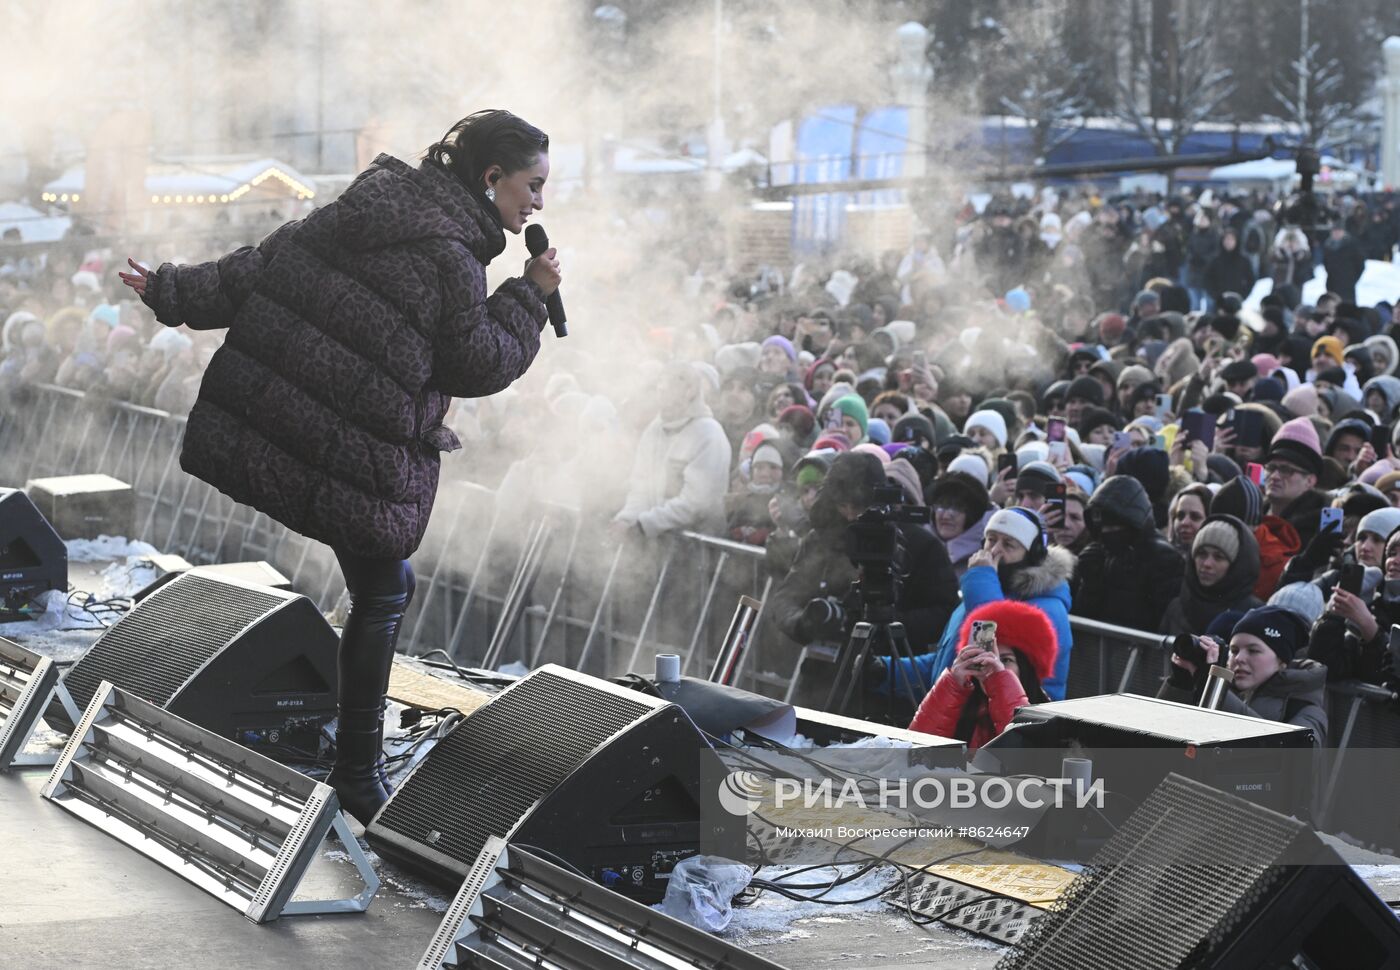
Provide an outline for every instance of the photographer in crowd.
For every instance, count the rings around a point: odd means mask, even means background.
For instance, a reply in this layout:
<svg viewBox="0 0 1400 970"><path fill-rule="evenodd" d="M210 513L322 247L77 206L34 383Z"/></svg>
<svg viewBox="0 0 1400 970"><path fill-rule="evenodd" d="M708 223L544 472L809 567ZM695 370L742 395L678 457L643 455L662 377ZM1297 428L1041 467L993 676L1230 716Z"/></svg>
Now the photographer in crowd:
<svg viewBox="0 0 1400 970"><path fill-rule="evenodd" d="M810 513L812 528L803 539L791 570L772 594L770 610L778 629L796 644L843 643L861 617L862 604L855 583L861 576L850 558L851 525L872 507L881 510L881 491L889 487L883 464L871 454L855 452L838 455L823 481ZM893 606L894 619L902 623L913 650L925 650L944 627L956 605L957 580L944 545L929 525L895 520L900 552L891 566L898 594ZM823 685L804 685L804 695L825 694Z"/></svg>

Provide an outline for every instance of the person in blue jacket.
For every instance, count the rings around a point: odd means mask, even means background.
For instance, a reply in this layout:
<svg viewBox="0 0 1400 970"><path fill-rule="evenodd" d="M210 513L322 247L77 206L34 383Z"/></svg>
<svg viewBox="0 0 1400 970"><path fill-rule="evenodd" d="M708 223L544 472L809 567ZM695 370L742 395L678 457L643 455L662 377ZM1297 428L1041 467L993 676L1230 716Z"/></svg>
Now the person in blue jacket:
<svg viewBox="0 0 1400 970"><path fill-rule="evenodd" d="M1017 507L996 511L985 528L983 547L969 559L969 567L961 579L962 601L949 620L934 651L913 656L913 671L909 659L900 658L897 692L903 694L907 677L915 686L915 692L926 691L956 656L958 632L967 614L990 602L1009 599L1024 601L1039 607L1049 616L1057 638L1057 654L1052 676L1041 683L1051 700L1064 700L1072 643L1069 615L1071 604L1070 580L1076 563L1073 554L1058 546L1047 546L1041 521L1034 511ZM890 657L882 657L883 672L876 670L873 688L883 694L891 689Z"/></svg>

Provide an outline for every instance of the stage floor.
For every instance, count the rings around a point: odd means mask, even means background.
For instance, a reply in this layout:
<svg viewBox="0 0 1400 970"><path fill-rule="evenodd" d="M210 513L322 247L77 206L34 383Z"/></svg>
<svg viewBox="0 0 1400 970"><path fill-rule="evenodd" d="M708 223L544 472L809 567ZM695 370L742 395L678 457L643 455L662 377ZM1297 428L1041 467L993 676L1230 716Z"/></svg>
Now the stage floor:
<svg viewBox="0 0 1400 970"><path fill-rule="evenodd" d="M416 967L450 900L451 895L370 855L383 883L367 914L287 917L261 927L154 862L39 796L48 768L24 768L0 774L0 967L130 970L179 967L185 970L235 966L252 970ZM920 928L877 901L849 908L790 903L770 895L738 913L723 937L785 967L806 969L883 967L887 970L979 970L993 967L1007 951L989 940L936 924ZM357 875L336 842L330 841L304 879L298 897L349 896L359 890ZM14 624L0 633L44 654L69 661L79 656L102 631L40 631L31 624ZM1386 900L1400 897L1400 861L1330 840ZM92 590L105 563L74 564L74 585Z"/></svg>
<svg viewBox="0 0 1400 970"><path fill-rule="evenodd" d="M238 912L38 795L49 771L31 767L0 775L0 961L5 967L123 970L201 970L234 966L248 970L315 970L319 968L413 968L423 953L449 901L445 894L375 858L383 884L366 914L285 917L271 924L254 925ZM965 933L936 927L917 928L891 911L828 912L789 921L759 904L727 936L733 941L787 967L959 968L992 968L1005 950ZM300 895L347 895L356 891L355 873L335 842L329 842L302 884Z"/></svg>
<svg viewBox="0 0 1400 970"><path fill-rule="evenodd" d="M415 968L450 901L450 894L369 854L383 883L366 913L329 916L292 916L261 925L38 795L51 769L35 767L0 773L0 967L124 970L201 970L234 966L250 970L318 970L322 968ZM979 970L993 967L1006 949L969 933L939 926L917 927L878 901L850 908L794 904L770 895L738 913L725 938L782 965L801 969L880 966L893 970ZM350 896L359 891L358 876L335 840L329 841L301 884L297 898ZM4 624L1 634L45 655L69 662L81 656L102 630L42 630L34 623ZM99 590L110 562L73 562L69 577L78 589Z"/></svg>

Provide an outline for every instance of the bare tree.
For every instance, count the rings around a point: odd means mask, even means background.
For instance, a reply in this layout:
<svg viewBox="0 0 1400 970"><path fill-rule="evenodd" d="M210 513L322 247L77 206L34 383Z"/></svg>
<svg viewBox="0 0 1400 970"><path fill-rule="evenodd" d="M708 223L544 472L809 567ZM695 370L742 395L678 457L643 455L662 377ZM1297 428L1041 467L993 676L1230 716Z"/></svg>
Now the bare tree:
<svg viewBox="0 0 1400 970"><path fill-rule="evenodd" d="M1152 14L1149 18L1134 16L1127 18L1131 50L1140 52L1117 78L1118 101L1113 115L1134 127L1155 146L1159 154L1176 154L1185 140L1201 123L1211 117L1234 90L1233 70L1218 66L1213 25L1221 10L1221 0L1151 0ZM1138 92L1148 92L1145 105Z"/></svg>
<svg viewBox="0 0 1400 970"><path fill-rule="evenodd" d="M999 89L1006 92L999 97L999 104L1007 113L1024 121L1030 131L1035 161L1041 164L1053 150L1083 129L1092 103L1086 92L1091 68L1070 55L1063 41L1065 12L1062 6L1051 5L1024 14L1014 21L996 58Z"/></svg>
<svg viewBox="0 0 1400 970"><path fill-rule="evenodd" d="M1270 89L1274 100L1283 111L1266 115L1271 120L1293 125L1302 144L1315 146L1331 141L1345 141L1357 134L1357 129L1376 120L1364 111L1354 97L1348 96L1346 71L1339 59L1323 59L1320 43L1312 41L1310 31L1311 0L1300 0L1300 54L1276 75Z"/></svg>

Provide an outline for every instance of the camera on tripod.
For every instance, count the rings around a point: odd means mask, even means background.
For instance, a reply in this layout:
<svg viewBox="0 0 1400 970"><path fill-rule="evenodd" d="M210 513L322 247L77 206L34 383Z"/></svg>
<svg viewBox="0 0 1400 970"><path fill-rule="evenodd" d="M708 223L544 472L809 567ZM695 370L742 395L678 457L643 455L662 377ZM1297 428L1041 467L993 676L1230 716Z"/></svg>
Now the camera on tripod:
<svg viewBox="0 0 1400 970"><path fill-rule="evenodd" d="M860 572L856 588L860 606L893 608L898 599L905 568L904 558L905 548L899 524L931 524L931 514L928 508L903 504L903 492L897 484L875 488L872 503L847 529L847 555Z"/></svg>

